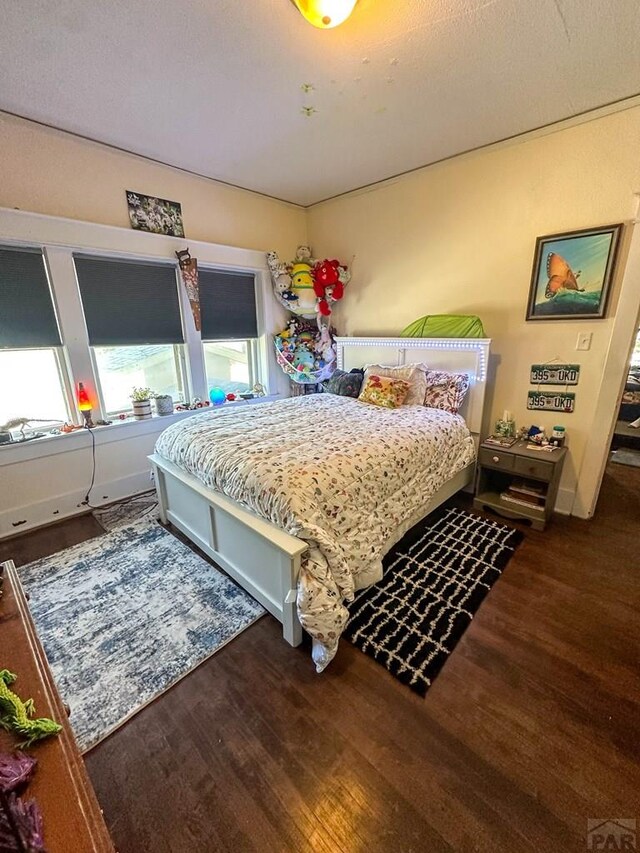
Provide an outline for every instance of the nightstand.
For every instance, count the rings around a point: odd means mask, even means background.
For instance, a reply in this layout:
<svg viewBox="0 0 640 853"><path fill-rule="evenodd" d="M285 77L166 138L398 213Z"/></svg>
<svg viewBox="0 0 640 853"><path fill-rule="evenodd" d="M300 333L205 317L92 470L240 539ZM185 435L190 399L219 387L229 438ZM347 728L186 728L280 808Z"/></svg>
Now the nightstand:
<svg viewBox="0 0 640 853"><path fill-rule="evenodd" d="M478 452L474 504L475 509L489 509L508 518L530 521L535 530L543 530L554 508L563 466L567 453L566 446L550 452L526 449L527 441L516 441L511 447L501 447L481 443Z"/></svg>

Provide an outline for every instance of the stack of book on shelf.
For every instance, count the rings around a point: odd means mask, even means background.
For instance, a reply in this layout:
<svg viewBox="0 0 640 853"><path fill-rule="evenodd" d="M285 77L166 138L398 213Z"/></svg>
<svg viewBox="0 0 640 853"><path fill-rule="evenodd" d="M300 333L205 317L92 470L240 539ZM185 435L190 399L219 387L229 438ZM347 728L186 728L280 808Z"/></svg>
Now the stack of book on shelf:
<svg viewBox="0 0 640 853"><path fill-rule="evenodd" d="M534 482L525 480L514 480L505 491L500 494L500 499L505 502L537 509L544 509L546 493L544 484Z"/></svg>
<svg viewBox="0 0 640 853"><path fill-rule="evenodd" d="M517 440L515 437L511 437L491 435L484 439L484 444L503 447L509 447L513 445Z"/></svg>

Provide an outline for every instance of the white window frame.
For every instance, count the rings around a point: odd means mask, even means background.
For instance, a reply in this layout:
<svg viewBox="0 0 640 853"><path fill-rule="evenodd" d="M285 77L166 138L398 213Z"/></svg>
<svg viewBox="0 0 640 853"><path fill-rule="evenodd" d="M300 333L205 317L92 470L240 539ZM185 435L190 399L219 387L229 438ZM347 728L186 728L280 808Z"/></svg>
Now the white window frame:
<svg viewBox="0 0 640 853"><path fill-rule="evenodd" d="M237 343L245 343L247 346L247 361L249 373L249 385L252 389L256 382L261 382L260 378L260 367L259 338L248 338L244 339L238 338L228 339L202 340L201 344L203 356L205 363L205 378L208 386L209 382L206 371L205 344L212 344Z"/></svg>
<svg viewBox="0 0 640 853"><path fill-rule="evenodd" d="M11 235L5 239L0 230L0 245L16 249L41 250L48 286L52 301L54 313L62 342L62 346L51 346L19 348L7 348L6 351L35 350L53 350L55 361L67 414L67 421L51 421L47 429L57 428L67 422L77 425L81 423L81 417L77 405L70 359L66 345L60 310L49 263L49 259L45 246L41 244L31 236L29 227L23 239L14 239ZM40 430L35 426L24 428L25 435L30 435ZM0 208L0 215L5 211ZM43 429L42 423L39 428Z"/></svg>
<svg viewBox="0 0 640 853"><path fill-rule="evenodd" d="M3 348L1 352L53 351L54 358L66 411L66 419L59 421L48 421L44 427L42 423L32 426L25 426L24 435L30 435L44 429L50 430L61 426L66 422L75 423L78 412L72 385L70 379L70 374L64 346L60 347L48 346L30 347L23 348L17 347ZM30 414L25 411L24 416Z"/></svg>
<svg viewBox="0 0 640 853"><path fill-rule="evenodd" d="M178 274L175 252L184 248L185 240L129 229L102 225L6 208L0 208L0 243L9 247L42 247L64 347L56 349L72 422L80 426L82 418L77 408L76 387L82 381L94 404L93 421L106 418L99 388L99 379L89 343L73 258L74 252L117 259L172 262ZM276 363L271 336L284 326L286 315L273 298L265 252L197 241L189 241L189 248L201 267L255 274L258 338L251 340L253 377L264 385L270 395L289 396L289 382ZM206 399L208 392L201 335L196 331L189 302L184 288L178 278L179 294L185 343L179 346L185 398L191 401L195 396ZM30 442L29 458L48 455L50 444ZM128 422L128 430L148 431L143 422ZM64 437L74 444L72 433Z"/></svg>
<svg viewBox="0 0 640 853"><path fill-rule="evenodd" d="M102 382L95 352L96 347L90 346L90 355L97 394L101 411L105 414L106 419L117 417L121 414L130 414L133 407L132 405L124 409L111 410L107 408L102 387ZM173 356L176 368L178 378L183 390L183 398L189 399L189 381L185 348L185 344L158 344L162 346L173 347ZM127 345L116 345L112 348L126 348ZM175 404L180 401L174 401Z"/></svg>

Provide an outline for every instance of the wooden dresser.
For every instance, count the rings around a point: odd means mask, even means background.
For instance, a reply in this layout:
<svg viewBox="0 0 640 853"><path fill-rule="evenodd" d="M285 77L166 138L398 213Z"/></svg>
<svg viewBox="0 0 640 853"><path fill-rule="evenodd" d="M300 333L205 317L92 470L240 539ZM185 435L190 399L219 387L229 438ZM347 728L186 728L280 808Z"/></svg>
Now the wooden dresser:
<svg viewBox="0 0 640 853"><path fill-rule="evenodd" d="M34 777L26 790L25 798L36 798L43 814L45 847L49 853L113 853L114 849L100 809L70 727L62 700L58 694L43 649L37 636L25 596L12 561L2 564L4 570L3 594L0 598L0 666L17 674L18 680L12 687L22 699L33 698L38 716L52 717L64 727L59 735L42 741L27 751L39 760ZM16 748L17 739L0 729L0 749L8 752Z"/></svg>

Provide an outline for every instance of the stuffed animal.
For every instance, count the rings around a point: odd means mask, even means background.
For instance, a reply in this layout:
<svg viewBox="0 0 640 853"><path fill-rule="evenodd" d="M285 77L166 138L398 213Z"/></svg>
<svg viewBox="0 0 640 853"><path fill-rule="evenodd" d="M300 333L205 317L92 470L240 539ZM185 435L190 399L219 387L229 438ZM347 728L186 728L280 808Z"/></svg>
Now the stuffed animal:
<svg viewBox="0 0 640 853"><path fill-rule="evenodd" d="M302 243L297 249L295 259L295 263L308 263L312 268L318 262L312 257L312 253L310 247Z"/></svg>
<svg viewBox="0 0 640 853"><path fill-rule="evenodd" d="M349 281L350 275L348 269L340 264L337 260L326 260L316 263L312 272L314 284L314 291L318 299L318 311L324 316L329 316L331 312L330 303L342 299L344 292L344 284Z"/></svg>
<svg viewBox="0 0 640 853"><path fill-rule="evenodd" d="M31 719L35 711L33 700L29 699L24 702L13 692L9 689L9 685L16 681L17 676L5 669L0 671L0 727L24 737L26 739L20 744L21 748L30 746L36 741L58 733L62 727L54 721L47 718Z"/></svg>
<svg viewBox="0 0 640 853"><path fill-rule="evenodd" d="M280 338L285 339L295 338L297 331L297 322L295 318L291 318L286 328L278 334Z"/></svg>
<svg viewBox="0 0 640 853"><path fill-rule="evenodd" d="M275 251L267 252L267 261L271 274L276 294L284 304L296 301L297 297L291 290L291 278L288 265L281 261Z"/></svg>
<svg viewBox="0 0 640 853"><path fill-rule="evenodd" d="M267 261L273 282L274 293L279 302L294 316L287 325L274 339L277 361L285 373L296 383L317 383L329 377L334 369L336 353L331 329L324 318L331 314L331 304L343 298L345 285L349 282L351 274L348 268L335 259L319 261L313 258L310 247L305 244L298 246L294 260L289 263L282 262L276 252L268 252Z"/></svg>
<svg viewBox="0 0 640 853"><path fill-rule="evenodd" d="M335 348L334 348L332 335L329 326L323 324L320 329L320 333L315 342L315 351L326 364L331 364L335 359Z"/></svg>
<svg viewBox="0 0 640 853"><path fill-rule="evenodd" d="M294 368L299 372L303 373L307 373L313 370L315 359L312 353L306 348L301 347L296 350L294 359L292 363Z"/></svg>
<svg viewBox="0 0 640 853"><path fill-rule="evenodd" d="M315 316L316 310L316 296L314 290L313 279L311 274L312 268L309 263L303 261L297 262L292 265L291 274L291 292L297 297L295 302L291 301L288 308L297 315L310 318Z"/></svg>

